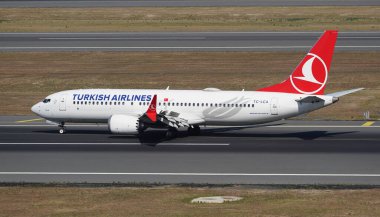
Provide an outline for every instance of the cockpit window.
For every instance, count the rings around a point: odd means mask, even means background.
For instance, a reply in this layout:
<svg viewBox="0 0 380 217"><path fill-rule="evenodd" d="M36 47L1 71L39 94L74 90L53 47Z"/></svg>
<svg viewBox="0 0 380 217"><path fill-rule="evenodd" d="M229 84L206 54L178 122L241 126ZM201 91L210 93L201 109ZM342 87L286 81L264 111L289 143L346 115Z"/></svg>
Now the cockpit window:
<svg viewBox="0 0 380 217"><path fill-rule="evenodd" d="M52 100L50 99L45 99L44 98L43 103L48 103Z"/></svg>

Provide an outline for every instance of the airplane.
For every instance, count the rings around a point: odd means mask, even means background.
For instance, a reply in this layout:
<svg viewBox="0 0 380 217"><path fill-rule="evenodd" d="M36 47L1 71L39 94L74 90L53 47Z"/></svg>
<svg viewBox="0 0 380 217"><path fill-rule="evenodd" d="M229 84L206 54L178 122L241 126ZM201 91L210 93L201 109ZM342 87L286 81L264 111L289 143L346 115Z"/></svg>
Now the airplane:
<svg viewBox="0 0 380 217"><path fill-rule="evenodd" d="M215 88L206 88L202 90L172 90L168 88L164 89L80 89L63 91L51 94L31 108L32 112L52 123L59 126L59 134L66 133L65 123L107 123L110 132L116 134L139 135L149 128L165 128L167 137L171 138L176 136L178 128L187 127L189 135L200 135L200 126L237 126L261 124L280 120L304 114L330 105L338 101L339 97L359 91L365 88L359 88L327 94L324 94L338 32L334 30L326 30L288 78L280 83L253 91L225 91Z"/></svg>

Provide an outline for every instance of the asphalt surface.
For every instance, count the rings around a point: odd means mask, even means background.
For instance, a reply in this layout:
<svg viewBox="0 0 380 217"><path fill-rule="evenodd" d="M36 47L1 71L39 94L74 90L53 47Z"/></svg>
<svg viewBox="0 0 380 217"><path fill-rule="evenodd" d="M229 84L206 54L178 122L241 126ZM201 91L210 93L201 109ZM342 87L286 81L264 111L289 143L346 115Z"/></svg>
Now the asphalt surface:
<svg viewBox="0 0 380 217"><path fill-rule="evenodd" d="M232 0L170 0L113 0L108 1L100 0L80 0L76 1L70 0L57 0L53 1L47 0L15 0L11 1L0 1L0 7L193 7L208 6L212 7L217 6L376 6L380 5L379 0L361 0L363 1L355 0Z"/></svg>
<svg viewBox="0 0 380 217"><path fill-rule="evenodd" d="M300 50L305 51L309 50L320 36L323 32L147 32L137 33L126 32L122 33L0 33L0 51L96 51L100 50L109 51L289 51ZM380 51L380 32L340 32L335 50L376 51Z"/></svg>
<svg viewBox="0 0 380 217"><path fill-rule="evenodd" d="M164 138L164 130L149 130L141 138L109 134L105 125L68 125L68 134L58 135L57 127L47 125L36 117L16 117L0 117L0 182L26 182L123 183L196 183L227 184L359 184L363 185L380 184L380 122L369 123L362 121L351 122L343 121L282 121L269 125L263 125L252 127L233 127L203 128L200 136L188 137L185 131L180 132L178 138L169 140ZM365 122L370 126L364 127Z"/></svg>

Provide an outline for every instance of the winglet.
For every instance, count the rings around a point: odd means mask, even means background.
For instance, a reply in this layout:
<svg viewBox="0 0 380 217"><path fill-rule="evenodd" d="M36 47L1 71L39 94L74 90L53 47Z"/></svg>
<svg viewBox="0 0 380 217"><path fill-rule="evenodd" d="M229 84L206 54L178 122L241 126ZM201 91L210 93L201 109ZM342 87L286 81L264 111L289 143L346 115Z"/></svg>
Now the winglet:
<svg viewBox="0 0 380 217"><path fill-rule="evenodd" d="M154 96L149 106L147 112L146 110L146 115L152 122L156 122L157 120L157 114L156 110L157 100L157 95L154 95Z"/></svg>

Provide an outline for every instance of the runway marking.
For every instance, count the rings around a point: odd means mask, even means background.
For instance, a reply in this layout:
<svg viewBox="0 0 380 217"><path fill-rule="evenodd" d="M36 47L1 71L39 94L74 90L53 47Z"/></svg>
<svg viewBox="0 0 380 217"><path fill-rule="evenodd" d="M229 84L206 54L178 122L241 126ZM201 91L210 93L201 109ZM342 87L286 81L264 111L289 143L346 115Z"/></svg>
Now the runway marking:
<svg viewBox="0 0 380 217"><path fill-rule="evenodd" d="M300 125L299 126L295 125L291 125L289 126L264 126L262 127L273 128L359 128L362 126L345 126L339 125L335 126L331 125ZM380 126L372 126L375 127L380 127Z"/></svg>
<svg viewBox="0 0 380 217"><path fill-rule="evenodd" d="M30 122L41 121L45 119L41 118L38 118L36 119L23 120L15 121L18 123L23 123Z"/></svg>
<svg viewBox="0 0 380 217"><path fill-rule="evenodd" d="M98 37L91 37L93 38L85 37L79 37L81 38L75 37L77 38L71 37L55 37L57 38L51 37L53 38L38 38L41 40L181 40L179 39L186 40L191 39L198 40L202 40L207 38L205 37L154 37L156 38L150 37L152 38L146 37L133 37L135 38L129 37L106 37L108 38L102 37L104 38Z"/></svg>
<svg viewBox="0 0 380 217"><path fill-rule="evenodd" d="M202 32L198 31L196 32L143 32L143 34L171 34L175 33L180 34L192 34L196 33L209 34L320 34L324 32L322 31L312 31L308 32L308 31L304 32L300 31L301 32L293 31L286 32L282 31L277 32L264 31L260 31L254 32L256 31L246 32L238 31L224 32L212 31ZM100 35L98 34L111 35L109 34L115 35L119 34L132 35L140 34L142 33L130 32L65 32L29 32L12 33L10 32L2 32L0 35L12 35L16 34L23 35L39 35L37 34L44 35L52 34L55 35ZM361 32L339 32L339 34L379 34L380 32L380 31L365 31Z"/></svg>
<svg viewBox="0 0 380 217"><path fill-rule="evenodd" d="M0 47L0 50L20 50L24 49L28 50L41 49L73 49L71 50L88 49L90 50L95 49L153 49L151 50L160 49L196 49L200 50L205 49L282 49L303 48L309 48L312 46L250 46L238 47L234 46L216 47L201 47L197 46L191 47L184 47L180 46L176 47L164 46L166 47ZM380 48L380 46L375 45L373 46L334 46L337 48Z"/></svg>
<svg viewBox="0 0 380 217"><path fill-rule="evenodd" d="M362 125L362 126L367 127L371 126L376 122L372 121L369 121L363 124Z"/></svg>
<svg viewBox="0 0 380 217"><path fill-rule="evenodd" d="M199 40L203 40L207 38L205 37L40 37L39 40L181 40L194 39ZM380 39L380 37L374 36L343 36L337 38L348 39Z"/></svg>
<svg viewBox="0 0 380 217"><path fill-rule="evenodd" d="M154 144L157 146L228 146L231 144L227 143L156 143L129 143L131 142L125 143L116 143L108 142L100 143L96 142L92 143L88 142L82 143L84 142L69 142L71 143L64 142L44 143L43 141L42 143L36 142L32 142L28 143L24 142L12 142L6 143L2 142L0 145L121 145L125 146L124 145L128 146L128 145L132 146L134 145L138 146L146 144Z"/></svg>
<svg viewBox="0 0 380 217"><path fill-rule="evenodd" d="M265 127L268 128L361 128L361 125L357 126L353 125L352 126L346 125L286 125L288 126L285 125L281 126L254 126L252 127L259 128ZM57 127L57 125L53 125L39 124L41 125L35 124L23 124L25 125L17 124L19 125L13 124L0 124L0 127ZM72 125L68 124L64 126L71 127L105 127L108 125ZM220 126L214 128L220 128L229 127L234 128L238 126ZM380 126L371 126L371 128L380 128ZM207 128L203 128L206 129L212 129L215 127L209 127Z"/></svg>
<svg viewBox="0 0 380 217"><path fill-rule="evenodd" d="M0 172L0 175L138 175L147 176L151 175L158 176L286 176L295 177L293 176L302 177L308 176L317 177L380 177L380 174L321 174L317 174L309 173L311 174L297 173L169 173L171 172L163 173L155 173L143 172L139 173L117 172Z"/></svg>
<svg viewBox="0 0 380 217"><path fill-rule="evenodd" d="M372 36L341 36L343 37L338 37L339 40L339 38L354 39L380 39L380 37Z"/></svg>

